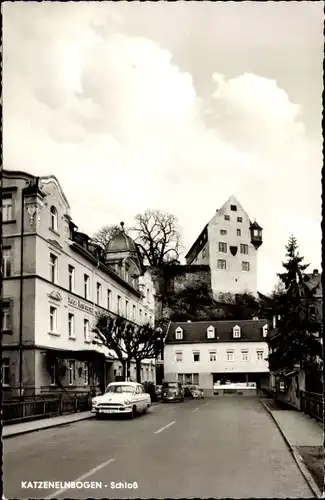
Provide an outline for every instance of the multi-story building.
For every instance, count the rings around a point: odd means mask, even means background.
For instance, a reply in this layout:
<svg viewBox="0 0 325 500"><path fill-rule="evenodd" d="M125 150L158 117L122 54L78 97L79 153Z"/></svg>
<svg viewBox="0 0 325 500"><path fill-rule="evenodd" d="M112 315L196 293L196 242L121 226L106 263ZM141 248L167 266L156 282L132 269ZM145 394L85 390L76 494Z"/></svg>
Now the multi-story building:
<svg viewBox="0 0 325 500"><path fill-rule="evenodd" d="M268 333L268 322L263 319L252 319L254 320L199 322L184 322L170 323L167 330L164 349L164 381L178 381L182 383L199 385L208 395L213 393L213 384L218 382L225 383L228 379L232 382L255 382L258 388L268 385L269 371L267 359L268 353L267 337Z"/></svg>
<svg viewBox="0 0 325 500"><path fill-rule="evenodd" d="M94 342L93 330L97 313L104 312L116 317L121 316L135 325L149 324L154 326L154 290L150 275L146 273L134 243L122 230L111 243L111 248L108 256L85 234L80 232L70 217L70 206L55 176L36 178L27 173L3 170L3 287L2 316L3 338L2 371L4 389L12 394L19 392L25 394L46 392L59 389L85 391L95 386L102 388L122 373L122 367L115 355L104 346ZM142 380L155 380L155 362L145 359L142 364ZM131 368L131 378L136 379L135 363ZM116 266L110 263L114 257L117 262Z"/></svg>
<svg viewBox="0 0 325 500"><path fill-rule="evenodd" d="M257 291L257 251L262 243L262 229L256 222L252 223L247 214L235 197L231 196L223 206L218 210L210 221L205 227L190 249L186 256L187 265L209 265L211 270L211 285L213 293L215 299L221 301L234 294L247 292L256 295Z"/></svg>

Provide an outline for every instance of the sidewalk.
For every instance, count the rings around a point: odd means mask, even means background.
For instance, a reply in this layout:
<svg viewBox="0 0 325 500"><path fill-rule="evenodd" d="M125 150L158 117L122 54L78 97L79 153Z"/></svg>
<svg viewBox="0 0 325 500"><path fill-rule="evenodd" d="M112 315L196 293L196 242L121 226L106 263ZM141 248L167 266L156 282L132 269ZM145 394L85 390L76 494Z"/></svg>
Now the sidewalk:
<svg viewBox="0 0 325 500"><path fill-rule="evenodd" d="M32 421L14 424L3 426L2 433L2 438L7 438L18 435L36 431L43 430L54 427L62 426L87 419L93 418L96 416L89 411L83 412L70 414L48 418L34 420Z"/></svg>
<svg viewBox="0 0 325 500"><path fill-rule="evenodd" d="M28 433L66 425L87 419L95 418L95 414L88 411L85 412L75 413L59 416L49 418L39 419L27 422L20 423L7 425L3 426L2 435L3 439L19 435ZM153 406L160 404L159 400L158 402L153 402L152 405Z"/></svg>
<svg viewBox="0 0 325 500"><path fill-rule="evenodd" d="M317 498L323 498L324 481L323 462L324 464L323 450L324 436L322 424L311 418L303 413L293 409L279 409L273 399L261 397L260 400L272 417L289 447L298 466L312 490Z"/></svg>

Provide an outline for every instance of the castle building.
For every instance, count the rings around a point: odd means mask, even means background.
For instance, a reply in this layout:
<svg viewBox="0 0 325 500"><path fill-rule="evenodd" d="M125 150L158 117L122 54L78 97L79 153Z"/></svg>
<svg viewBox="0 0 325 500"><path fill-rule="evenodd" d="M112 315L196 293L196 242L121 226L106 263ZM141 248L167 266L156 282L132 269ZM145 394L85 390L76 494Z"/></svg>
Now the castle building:
<svg viewBox="0 0 325 500"><path fill-rule="evenodd" d="M145 270L135 244L123 231L112 240L107 256L86 234L79 232L70 215L70 206L57 179L53 176L36 178L27 173L14 171L3 171L2 205L3 209L3 230L2 367L2 377L4 396L48 393L63 390L70 392L87 391L94 387L102 390L107 384L122 374L122 366L113 353L96 341L93 329L97 313L108 313L113 317L122 317L133 325L154 324L154 287L149 274ZM142 380L155 381L155 361L144 360L141 368ZM135 381L136 371L134 362L130 375Z"/></svg>
<svg viewBox="0 0 325 500"><path fill-rule="evenodd" d="M211 272L211 286L214 298L219 301L225 301L232 295L240 293L250 293L256 296L257 292L257 252L262 243L262 229L257 222L252 222L248 215L235 197L231 196L226 202L216 213L200 234L185 257L187 265L209 265Z"/></svg>

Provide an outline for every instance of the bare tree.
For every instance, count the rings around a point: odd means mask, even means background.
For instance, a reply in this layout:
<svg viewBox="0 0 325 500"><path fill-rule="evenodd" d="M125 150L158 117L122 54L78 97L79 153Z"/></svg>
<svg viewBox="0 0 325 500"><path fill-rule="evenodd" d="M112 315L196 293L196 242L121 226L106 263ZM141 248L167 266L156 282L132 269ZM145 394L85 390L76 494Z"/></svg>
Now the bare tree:
<svg viewBox="0 0 325 500"><path fill-rule="evenodd" d="M161 353L162 347L162 329L158 328L154 329L148 325L136 326L129 323L120 317L114 318L107 314L98 314L96 324L93 330L97 337L93 340L94 345L99 341L109 349L113 351L123 366L124 376L127 380L130 376L130 367L131 361L135 361L137 370L137 381L140 382L140 366L142 360L155 358Z"/></svg>
<svg viewBox="0 0 325 500"><path fill-rule="evenodd" d="M120 225L107 225L101 228L93 237L93 241L98 244L106 251L110 241L117 235L123 232L133 238L143 259L145 264L151 267L160 269L165 265L169 265L178 263L180 248L180 234L177 228L177 220L174 215L158 210L147 210L142 214L138 214L135 218L136 224L132 227L124 227L123 221Z"/></svg>
<svg viewBox="0 0 325 500"><path fill-rule="evenodd" d="M93 235L92 240L99 245L105 250L107 250L109 244L112 239L123 231L127 234L129 234L130 230L130 228L125 228L123 222L121 222L120 225L107 225L103 226L100 230Z"/></svg>
<svg viewBox="0 0 325 500"><path fill-rule="evenodd" d="M178 263L180 248L180 234L177 228L177 220L174 215L158 210L148 210L143 214L139 214L135 217L136 223L135 231L136 235L135 240L145 263L154 268L160 268L165 264L171 264Z"/></svg>

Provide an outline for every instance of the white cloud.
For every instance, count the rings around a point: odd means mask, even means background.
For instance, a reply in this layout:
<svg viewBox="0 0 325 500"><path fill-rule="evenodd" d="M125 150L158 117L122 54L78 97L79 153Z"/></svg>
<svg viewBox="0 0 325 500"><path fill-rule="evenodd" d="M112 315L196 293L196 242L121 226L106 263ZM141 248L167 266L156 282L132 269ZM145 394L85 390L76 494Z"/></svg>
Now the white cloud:
<svg viewBox="0 0 325 500"><path fill-rule="evenodd" d="M185 249L189 248L198 233L229 196L234 192L252 218L256 218L264 228L265 243L260 250L260 290L267 291L273 284L283 256L288 234L295 230L298 241L303 242L307 260L319 267L320 245L320 144L307 138L301 115L301 106L292 102L288 94L275 81L256 74L242 74L228 79L215 67L210 67L210 77L216 87L210 96L199 96L191 75L173 62L173 54L156 42L145 37L119 33L106 27L115 23L116 29L123 27L123 17L112 10L111 24L105 22L109 16L104 5L94 7L84 4L76 16L76 8L41 4L28 7L13 3L5 6L4 81L4 168L30 171L36 175L53 173L57 176L69 200L76 223L90 234L106 223L131 222L135 214L149 207L165 209L177 215L183 229Z"/></svg>

